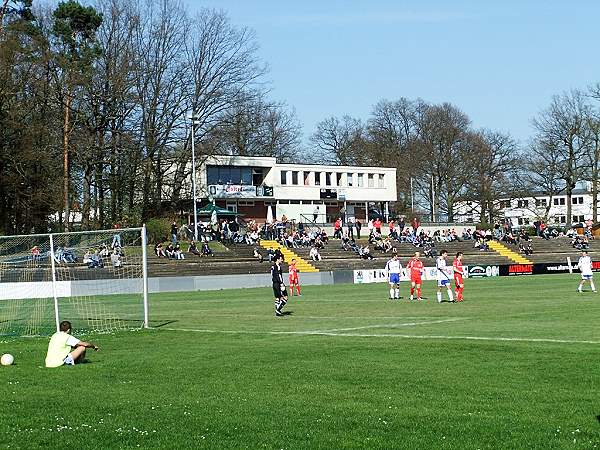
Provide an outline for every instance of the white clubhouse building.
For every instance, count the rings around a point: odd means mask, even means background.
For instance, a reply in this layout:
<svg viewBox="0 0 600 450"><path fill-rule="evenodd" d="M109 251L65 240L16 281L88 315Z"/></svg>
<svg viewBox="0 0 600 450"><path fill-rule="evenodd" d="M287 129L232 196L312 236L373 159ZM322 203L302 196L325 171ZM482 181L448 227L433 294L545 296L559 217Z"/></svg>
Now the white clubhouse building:
<svg viewBox="0 0 600 450"><path fill-rule="evenodd" d="M261 157L227 156L210 156L199 165L196 173L198 206L214 200L216 205L244 215L246 220L253 219L262 222L266 221L268 207L271 206L273 217L279 220L284 215L290 220L306 222L313 221L320 223L331 222L341 215L346 219L355 218L362 221L367 220L369 214L378 211L386 218L389 211L389 203L397 201L396 178L396 169L392 168L278 163L274 157Z"/></svg>

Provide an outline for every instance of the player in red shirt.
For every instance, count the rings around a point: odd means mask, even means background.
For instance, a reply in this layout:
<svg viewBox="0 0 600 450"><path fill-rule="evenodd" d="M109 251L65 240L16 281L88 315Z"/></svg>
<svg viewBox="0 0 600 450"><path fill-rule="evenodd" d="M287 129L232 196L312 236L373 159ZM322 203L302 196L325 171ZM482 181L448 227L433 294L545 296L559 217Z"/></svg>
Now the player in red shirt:
<svg viewBox="0 0 600 450"><path fill-rule="evenodd" d="M453 262L453 267L454 277L456 288L455 292L456 294L457 302L463 302L463 295L464 285L463 280L464 272L462 262L463 252L458 252L454 261Z"/></svg>
<svg viewBox="0 0 600 450"><path fill-rule="evenodd" d="M294 297L294 285L296 288L297 296L301 296L299 283L299 279L297 270L296 265L296 260L292 259L289 265L288 271L289 273L289 279L290 295Z"/></svg>
<svg viewBox="0 0 600 450"><path fill-rule="evenodd" d="M420 259L420 253L416 251L414 257L410 259L407 265L407 269L409 269L411 279L410 300L414 300L414 293L416 287L417 297L418 301L421 301L421 291L422 275L424 271L423 263Z"/></svg>

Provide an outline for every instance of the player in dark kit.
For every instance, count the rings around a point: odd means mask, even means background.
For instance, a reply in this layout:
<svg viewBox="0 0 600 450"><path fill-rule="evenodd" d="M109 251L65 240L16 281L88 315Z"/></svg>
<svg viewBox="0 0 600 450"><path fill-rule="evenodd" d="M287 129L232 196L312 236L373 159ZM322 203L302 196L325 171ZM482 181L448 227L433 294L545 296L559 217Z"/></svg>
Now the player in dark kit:
<svg viewBox="0 0 600 450"><path fill-rule="evenodd" d="M272 284L275 301L275 316L283 316L282 310L287 302L287 298L288 294L284 282L283 273L281 265L283 258L280 254L275 257L275 261L271 269Z"/></svg>

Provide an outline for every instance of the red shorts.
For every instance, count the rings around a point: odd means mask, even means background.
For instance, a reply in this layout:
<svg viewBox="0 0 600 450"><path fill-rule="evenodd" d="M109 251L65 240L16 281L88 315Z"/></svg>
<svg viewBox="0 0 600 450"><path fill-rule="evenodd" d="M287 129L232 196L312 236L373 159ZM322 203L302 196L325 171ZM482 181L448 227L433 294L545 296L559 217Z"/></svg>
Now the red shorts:
<svg viewBox="0 0 600 450"><path fill-rule="evenodd" d="M295 284L299 284L299 279L296 275L296 277L291 277L290 275L289 279L289 283L290 285Z"/></svg>
<svg viewBox="0 0 600 450"><path fill-rule="evenodd" d="M422 277L417 277L411 276L411 282L414 282L416 284L421 284L422 280Z"/></svg>
<svg viewBox="0 0 600 450"><path fill-rule="evenodd" d="M462 285L463 283L463 277L461 276L455 276L454 278L456 285Z"/></svg>

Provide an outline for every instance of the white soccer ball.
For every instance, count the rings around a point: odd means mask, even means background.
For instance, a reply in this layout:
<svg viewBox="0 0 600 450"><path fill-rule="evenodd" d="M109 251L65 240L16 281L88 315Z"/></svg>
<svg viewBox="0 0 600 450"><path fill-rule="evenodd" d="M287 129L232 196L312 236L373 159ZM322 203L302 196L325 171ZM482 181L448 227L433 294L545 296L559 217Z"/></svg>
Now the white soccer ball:
<svg viewBox="0 0 600 450"><path fill-rule="evenodd" d="M4 366L12 365L14 361L14 359L13 355L9 354L3 354L0 359L0 364Z"/></svg>

